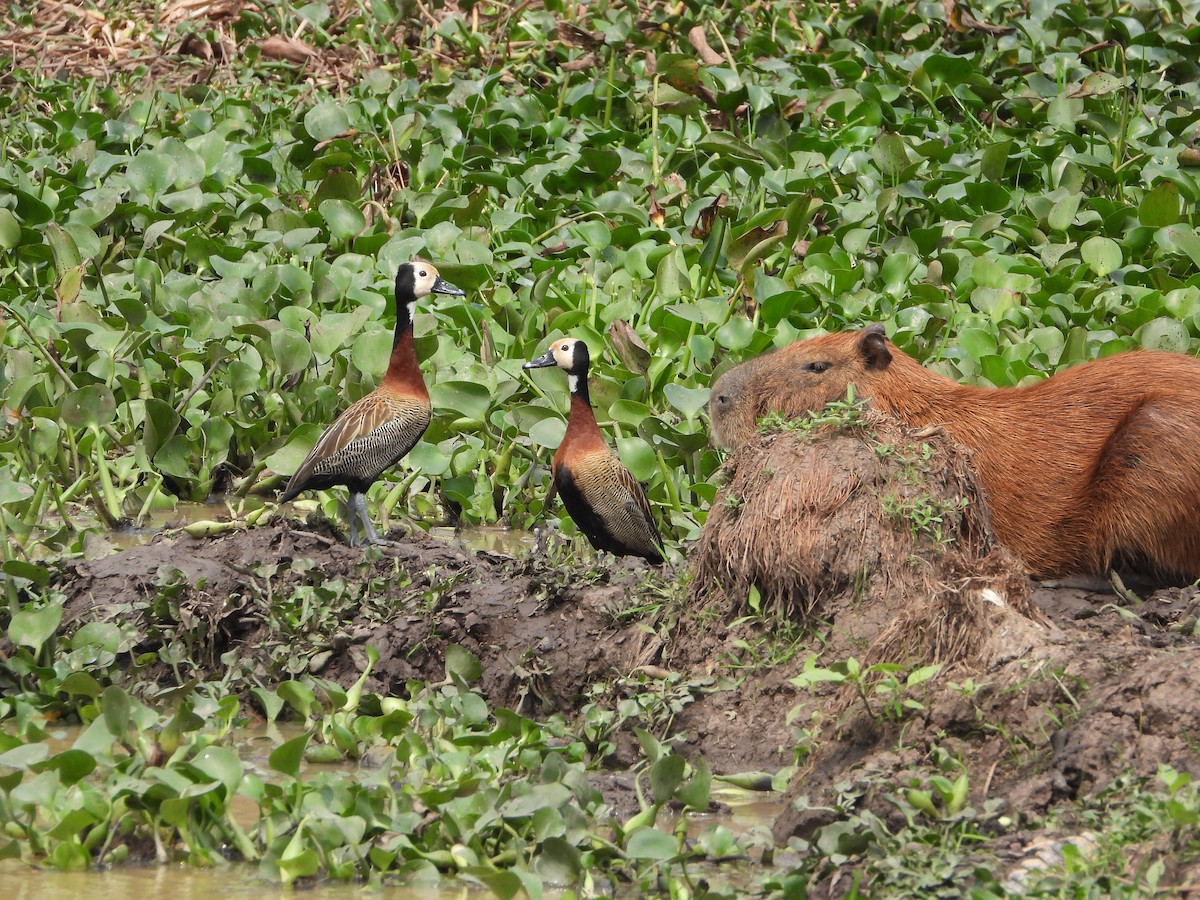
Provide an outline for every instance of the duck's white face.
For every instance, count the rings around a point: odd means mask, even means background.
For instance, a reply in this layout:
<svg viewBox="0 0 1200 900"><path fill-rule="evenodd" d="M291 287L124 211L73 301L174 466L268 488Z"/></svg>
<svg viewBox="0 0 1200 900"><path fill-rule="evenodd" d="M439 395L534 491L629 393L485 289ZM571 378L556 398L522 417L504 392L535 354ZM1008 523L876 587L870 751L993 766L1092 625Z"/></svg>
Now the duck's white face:
<svg viewBox="0 0 1200 900"><path fill-rule="evenodd" d="M565 338L555 342L551 350L555 363L560 369L569 370L574 366L574 359L575 347L579 343L579 339L569 338Z"/></svg>
<svg viewBox="0 0 1200 900"><path fill-rule="evenodd" d="M416 298L424 298L434 292L434 286L438 283L439 273L435 267L425 261L413 260L414 294Z"/></svg>

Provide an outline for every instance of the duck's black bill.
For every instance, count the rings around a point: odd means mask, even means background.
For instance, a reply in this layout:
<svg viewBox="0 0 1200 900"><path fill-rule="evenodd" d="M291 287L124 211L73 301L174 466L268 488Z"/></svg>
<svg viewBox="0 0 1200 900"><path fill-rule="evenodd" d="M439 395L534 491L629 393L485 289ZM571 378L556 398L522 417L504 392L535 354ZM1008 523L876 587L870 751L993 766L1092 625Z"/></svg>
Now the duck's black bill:
<svg viewBox="0 0 1200 900"><path fill-rule="evenodd" d="M455 296L465 296L465 291L450 283L439 276L435 281L431 289L433 293L437 293Z"/></svg>
<svg viewBox="0 0 1200 900"><path fill-rule="evenodd" d="M547 351L545 354L531 361L525 363L522 368L525 369L531 369L555 366L557 364L554 358L552 351Z"/></svg>

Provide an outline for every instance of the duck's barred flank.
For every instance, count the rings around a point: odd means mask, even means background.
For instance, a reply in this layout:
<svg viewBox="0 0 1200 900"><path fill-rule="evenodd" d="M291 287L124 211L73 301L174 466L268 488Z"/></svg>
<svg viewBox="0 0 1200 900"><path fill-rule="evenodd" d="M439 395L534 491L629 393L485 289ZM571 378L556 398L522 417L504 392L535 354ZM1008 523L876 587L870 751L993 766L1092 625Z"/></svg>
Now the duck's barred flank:
<svg viewBox="0 0 1200 900"><path fill-rule="evenodd" d="M371 483L408 453L421 437L431 422L431 409L407 398L389 397L379 400L391 408L393 417L362 437L355 438L335 453L320 460L313 469L313 478L335 475L343 479Z"/></svg>
<svg viewBox="0 0 1200 900"><path fill-rule="evenodd" d="M662 563L662 546L644 490L623 465L607 450L573 455L568 465L560 465L556 474L557 489L570 516L596 549L620 555L636 555L655 563Z"/></svg>

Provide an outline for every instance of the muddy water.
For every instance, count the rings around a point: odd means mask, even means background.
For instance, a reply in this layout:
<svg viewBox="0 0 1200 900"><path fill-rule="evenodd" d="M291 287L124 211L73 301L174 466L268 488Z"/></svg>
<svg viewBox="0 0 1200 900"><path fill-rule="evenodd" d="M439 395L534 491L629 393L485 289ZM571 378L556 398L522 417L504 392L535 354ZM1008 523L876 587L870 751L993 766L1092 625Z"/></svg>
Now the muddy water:
<svg viewBox="0 0 1200 900"><path fill-rule="evenodd" d="M116 529L105 533L106 541L117 549L126 549L146 544L162 531L177 529L199 520L222 519L228 515L228 508L223 499L217 498L207 502L181 502L172 510L158 510L150 512L139 526ZM428 533L430 537L454 543L468 550L479 550L511 556L520 556L528 553L535 543L532 533L499 527L482 527L462 528L434 527ZM89 524L76 521L76 526Z"/></svg>
<svg viewBox="0 0 1200 900"><path fill-rule="evenodd" d="M296 891L260 880L254 867L239 864L211 870L189 868L185 866L129 866L101 872L62 872L32 869L16 861L0 862L0 882L3 886L6 900L76 900L82 896L92 900L129 900L133 898L172 898L176 900L210 900L214 898L269 900L295 898ZM452 900L493 896L489 891L446 884L435 888L392 886L375 889L360 885L322 884L302 892L301 896L315 900L355 900L373 898L388 900Z"/></svg>

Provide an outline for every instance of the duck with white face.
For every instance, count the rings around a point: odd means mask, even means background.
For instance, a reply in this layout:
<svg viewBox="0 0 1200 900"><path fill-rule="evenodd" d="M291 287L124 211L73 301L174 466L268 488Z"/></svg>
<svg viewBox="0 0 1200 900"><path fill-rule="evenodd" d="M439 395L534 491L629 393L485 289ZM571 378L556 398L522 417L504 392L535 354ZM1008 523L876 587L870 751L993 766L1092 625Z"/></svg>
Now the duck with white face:
<svg viewBox="0 0 1200 900"><path fill-rule="evenodd" d="M545 354L523 365L524 369L556 367L566 371L571 398L571 406L566 433L552 461L552 491L547 504L555 491L561 495L568 513L595 549L621 556L638 556L656 565L663 562L663 546L644 488L610 451L602 436L591 406L588 390L589 350L582 340L567 337L556 340Z"/></svg>
<svg viewBox="0 0 1200 900"><path fill-rule="evenodd" d="M289 481L279 500L284 502L307 490L321 490L344 484L349 490L350 545L387 543L378 536L366 512L365 493L381 474L407 454L421 437L431 421L431 402L416 356L412 329L417 301L434 294L464 296L466 292L443 279L433 265L420 259L399 265L395 280L396 325L389 365L379 386L345 410L324 432ZM362 523L364 536L360 541L355 523Z"/></svg>

